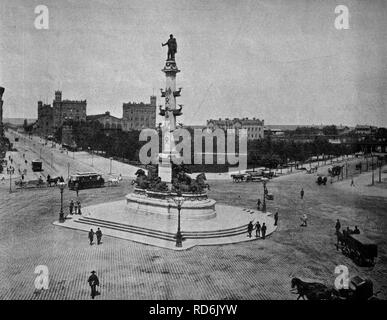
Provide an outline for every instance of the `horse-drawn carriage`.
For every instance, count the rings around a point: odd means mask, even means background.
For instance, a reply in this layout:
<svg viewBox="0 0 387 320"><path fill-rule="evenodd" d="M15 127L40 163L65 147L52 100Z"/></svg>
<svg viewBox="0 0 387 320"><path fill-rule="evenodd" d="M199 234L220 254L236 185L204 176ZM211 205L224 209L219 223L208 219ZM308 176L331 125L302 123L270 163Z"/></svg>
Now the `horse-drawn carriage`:
<svg viewBox="0 0 387 320"><path fill-rule="evenodd" d="M261 182L263 177L264 178L273 178L274 174L274 172L267 170L259 170L255 171L247 171L244 173L234 174L230 175L233 180L233 182L244 182L242 181L249 182Z"/></svg>
<svg viewBox="0 0 387 320"><path fill-rule="evenodd" d="M337 231L337 240L336 249L339 250L339 249L347 256L354 260L358 265L373 266L375 263L375 259L377 256L377 245L362 234L352 234L345 230L343 232Z"/></svg>
<svg viewBox="0 0 387 320"><path fill-rule="evenodd" d="M239 183L237 182L243 182L245 179L245 175L243 174L232 174L231 177L233 180L233 182Z"/></svg>
<svg viewBox="0 0 387 320"><path fill-rule="evenodd" d="M324 284L316 282L305 282L298 278L292 278L291 283L292 292L298 295L297 301L301 298L311 300L341 300L358 301L377 300L376 295L379 293L374 293L373 288L373 283L370 279L366 279L359 276L354 276L349 279L348 288L337 289L332 286L327 286Z"/></svg>
<svg viewBox="0 0 387 320"><path fill-rule="evenodd" d="M46 183L40 177L40 179L24 181L25 180L19 180L15 181L15 183L16 187L21 188L28 188L45 187L46 185Z"/></svg>
<svg viewBox="0 0 387 320"><path fill-rule="evenodd" d="M319 185L326 185L327 181L327 177L325 176L318 176L316 180L316 183Z"/></svg>
<svg viewBox="0 0 387 320"><path fill-rule="evenodd" d="M333 167L328 169L328 172L331 177L341 176L340 175L342 174L344 166L336 165L338 166L333 166Z"/></svg>
<svg viewBox="0 0 387 320"><path fill-rule="evenodd" d="M317 172L318 168L316 165L315 167L311 167L311 168L306 170L307 175L308 174L312 174L316 172Z"/></svg>

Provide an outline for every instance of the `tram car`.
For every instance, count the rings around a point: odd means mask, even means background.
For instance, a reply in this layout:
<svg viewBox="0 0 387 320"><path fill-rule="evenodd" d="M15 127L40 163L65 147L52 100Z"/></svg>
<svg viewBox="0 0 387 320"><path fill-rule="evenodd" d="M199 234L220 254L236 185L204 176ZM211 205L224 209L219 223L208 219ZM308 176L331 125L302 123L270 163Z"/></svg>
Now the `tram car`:
<svg viewBox="0 0 387 320"><path fill-rule="evenodd" d="M361 234L352 234L344 230L343 232L337 231L337 240L336 249L339 250L340 249L343 253L345 255L349 257L356 263L361 266L374 266L377 255L377 245L365 236Z"/></svg>
<svg viewBox="0 0 387 320"><path fill-rule="evenodd" d="M103 187L105 182L101 175L101 174L96 173L92 172L88 172L80 173L78 171L78 173L71 175L68 182L68 186L70 190L79 190L83 189L94 188Z"/></svg>
<svg viewBox="0 0 387 320"><path fill-rule="evenodd" d="M42 161L38 160L33 160L31 163L33 173L34 172L38 172L43 171L42 166Z"/></svg>

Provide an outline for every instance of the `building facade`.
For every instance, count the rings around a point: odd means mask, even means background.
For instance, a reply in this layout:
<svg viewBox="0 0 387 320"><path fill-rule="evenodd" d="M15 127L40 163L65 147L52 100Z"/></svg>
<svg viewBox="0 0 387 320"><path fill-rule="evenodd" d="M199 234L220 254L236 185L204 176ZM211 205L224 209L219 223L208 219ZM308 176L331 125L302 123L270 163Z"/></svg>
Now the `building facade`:
<svg viewBox="0 0 387 320"><path fill-rule="evenodd" d="M260 120L255 118L251 119L247 118L221 119L216 120L214 119L207 120L207 127L213 129L219 128L224 130L231 129L247 129L247 136L248 140L255 140L264 138L264 120Z"/></svg>
<svg viewBox="0 0 387 320"><path fill-rule="evenodd" d="M355 130L355 134L361 136L370 136L376 133L377 132L377 128L376 126L364 125L356 125Z"/></svg>
<svg viewBox="0 0 387 320"><path fill-rule="evenodd" d="M86 121L86 116L87 100L62 100L62 91L55 91L55 98L53 102L53 129L54 131L63 125L63 122L67 120L72 120L77 122Z"/></svg>
<svg viewBox="0 0 387 320"><path fill-rule="evenodd" d="M42 101L38 101L38 111L37 130L39 135L45 137L49 135L53 134L53 110L50 104L43 104L43 102Z"/></svg>
<svg viewBox="0 0 387 320"><path fill-rule="evenodd" d="M133 130L140 130L144 128L156 128L156 96L150 96L150 104L129 102L127 103L123 103L123 110L122 129L126 131Z"/></svg>
<svg viewBox="0 0 387 320"><path fill-rule="evenodd" d="M123 124L123 119L118 118L111 115L110 116L110 112L106 111L104 114L90 115L86 117L87 121L96 121L102 124L103 128L106 130L122 130Z"/></svg>

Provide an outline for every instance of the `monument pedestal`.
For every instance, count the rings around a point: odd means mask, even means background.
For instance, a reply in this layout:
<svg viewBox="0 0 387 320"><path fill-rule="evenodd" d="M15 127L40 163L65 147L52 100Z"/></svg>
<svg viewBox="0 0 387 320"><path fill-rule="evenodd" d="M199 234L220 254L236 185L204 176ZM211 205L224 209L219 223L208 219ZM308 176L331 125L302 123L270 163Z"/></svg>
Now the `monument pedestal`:
<svg viewBox="0 0 387 320"><path fill-rule="evenodd" d="M173 199L178 194L171 193L150 191L148 190L135 188L133 193L126 195L127 210L141 214L152 215L160 217L164 217L167 219L178 219L178 211L177 206ZM216 217L216 212L215 207L216 201L212 199L209 199L205 193L199 194L183 194L180 196L184 197L184 201L181 207L181 220L202 220L211 219Z"/></svg>

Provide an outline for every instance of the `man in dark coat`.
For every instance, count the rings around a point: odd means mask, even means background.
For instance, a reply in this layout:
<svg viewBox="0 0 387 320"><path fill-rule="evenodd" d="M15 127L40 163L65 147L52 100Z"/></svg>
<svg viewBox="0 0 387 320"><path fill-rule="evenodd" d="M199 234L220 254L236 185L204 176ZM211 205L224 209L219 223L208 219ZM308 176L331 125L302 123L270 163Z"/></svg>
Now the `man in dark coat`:
<svg viewBox="0 0 387 320"><path fill-rule="evenodd" d="M70 202L69 208L70 214L71 216L73 213L74 203L72 199Z"/></svg>
<svg viewBox="0 0 387 320"><path fill-rule="evenodd" d="M168 60L175 60L175 54L177 51L177 43L175 38L174 38L172 34L171 34L169 39L168 40L165 44L162 44L162 46L168 45L167 61Z"/></svg>
<svg viewBox="0 0 387 320"><path fill-rule="evenodd" d="M257 201L257 210L260 210L261 202L261 201L259 198Z"/></svg>
<svg viewBox="0 0 387 320"><path fill-rule="evenodd" d="M304 191L302 187L300 194L302 200L304 196Z"/></svg>
<svg viewBox="0 0 387 320"><path fill-rule="evenodd" d="M76 183L74 188L76 192L76 196L78 197L79 193L79 183L78 182Z"/></svg>
<svg viewBox="0 0 387 320"><path fill-rule="evenodd" d="M266 227L265 223L263 223L261 228L262 238L263 239L265 239L266 231L267 227Z"/></svg>
<svg viewBox="0 0 387 320"><path fill-rule="evenodd" d="M256 237L260 237L261 226L259 222L258 220L255 226L256 226Z"/></svg>
<svg viewBox="0 0 387 320"><path fill-rule="evenodd" d="M96 295L97 295L96 286L99 286L99 280L96 274L94 273L97 273L93 270L91 273L90 277L88 278L88 282L91 288L91 296L93 300Z"/></svg>
<svg viewBox="0 0 387 320"><path fill-rule="evenodd" d="M248 235L249 238L251 238L251 236L253 229L253 225L251 221L250 221L247 227Z"/></svg>
<svg viewBox="0 0 387 320"><path fill-rule="evenodd" d="M97 241L98 246L101 242L102 237L102 233L99 227L98 229L95 234L96 234L97 240Z"/></svg>
<svg viewBox="0 0 387 320"><path fill-rule="evenodd" d="M335 226L336 232L337 234L339 232L341 227L341 224L338 218Z"/></svg>
<svg viewBox="0 0 387 320"><path fill-rule="evenodd" d="M81 204L79 200L77 202L78 212L77 212L80 216L81 214Z"/></svg>
<svg viewBox="0 0 387 320"><path fill-rule="evenodd" d="M89 239L90 241L90 245L94 244L93 243L94 236L94 232L93 229L91 229L88 234Z"/></svg>
<svg viewBox="0 0 387 320"><path fill-rule="evenodd" d="M278 210L274 215L274 226L277 226L278 218Z"/></svg>

